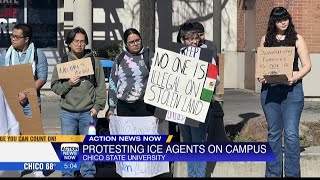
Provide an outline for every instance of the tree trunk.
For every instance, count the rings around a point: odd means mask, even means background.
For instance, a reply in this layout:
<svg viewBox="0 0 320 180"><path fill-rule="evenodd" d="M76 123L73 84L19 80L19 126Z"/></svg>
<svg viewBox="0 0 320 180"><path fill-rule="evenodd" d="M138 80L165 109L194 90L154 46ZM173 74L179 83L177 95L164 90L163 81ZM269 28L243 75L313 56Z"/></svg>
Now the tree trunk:
<svg viewBox="0 0 320 180"><path fill-rule="evenodd" d="M142 42L145 47L149 47L154 53L155 49L155 6L156 0L140 0L140 31L142 38Z"/></svg>

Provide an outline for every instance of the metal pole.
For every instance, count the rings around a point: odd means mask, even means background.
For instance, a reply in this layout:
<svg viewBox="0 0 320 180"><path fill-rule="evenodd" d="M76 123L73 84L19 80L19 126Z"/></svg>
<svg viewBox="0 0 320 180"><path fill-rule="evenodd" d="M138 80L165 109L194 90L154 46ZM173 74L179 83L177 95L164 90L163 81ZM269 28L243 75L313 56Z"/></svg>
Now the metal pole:
<svg viewBox="0 0 320 180"><path fill-rule="evenodd" d="M92 19L93 15L92 2L91 0L74 0L73 3L73 27L81 26L86 32L88 36L89 43L87 46L87 48L91 49L92 47L92 33L93 35L92 26Z"/></svg>
<svg viewBox="0 0 320 180"><path fill-rule="evenodd" d="M221 1L223 0L213 0L213 33L213 40L216 44L217 48L217 53L221 53L221 9Z"/></svg>

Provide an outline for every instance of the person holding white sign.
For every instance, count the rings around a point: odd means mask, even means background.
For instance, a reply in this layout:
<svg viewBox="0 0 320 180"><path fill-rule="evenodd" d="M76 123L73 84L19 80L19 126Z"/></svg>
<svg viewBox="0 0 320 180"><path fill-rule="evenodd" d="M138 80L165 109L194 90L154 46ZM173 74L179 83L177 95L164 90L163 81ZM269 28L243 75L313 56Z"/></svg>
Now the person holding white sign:
<svg viewBox="0 0 320 180"><path fill-rule="evenodd" d="M62 56L62 61L66 62L75 61L85 58L90 58L92 62L94 74L92 75L82 77L76 76L66 79L59 79L57 69L57 65L54 69L52 77L51 90L61 97L60 103L61 109L60 113L61 129L61 133L64 135L77 135L78 131L82 135L87 135L92 118L97 123L97 112L104 109L106 101L106 89L104 72L100 62L97 58L93 57L93 52L89 49L85 49L85 47L88 43L88 37L84 29L80 27L76 27L69 32L65 42L69 50L66 56ZM96 170L94 162L83 162L80 170L82 177L94 177ZM74 177L74 171L62 171L62 177Z"/></svg>
<svg viewBox="0 0 320 180"><path fill-rule="evenodd" d="M213 118L212 107L213 103L210 103L210 106L204 123L199 123L199 127L195 127L188 125L183 124L179 124L179 128L181 133L183 142L206 142L207 140L206 136L208 124ZM199 46L200 38L198 33L193 23L185 23L180 26L177 38L178 43L181 43L188 46L192 46L197 47ZM188 162L187 164L188 172L188 176L191 177L205 177L207 162L203 161L205 162ZM216 64L215 60L216 59L212 58L212 64Z"/></svg>
<svg viewBox="0 0 320 180"><path fill-rule="evenodd" d="M262 77L258 78L258 81L262 83L261 94L261 103L268 125L268 141L272 150L276 157L276 162L267 162L265 176L268 177L282 177L284 172L284 177L300 177L300 150L299 127L300 119L304 104L304 96L302 84L302 78L310 72L311 68L311 62L306 44L302 36L295 31L291 16L285 7L275 7L271 12L266 35L262 37L260 45L262 47L270 47L291 46L295 47L295 53L293 65L293 77L288 77L288 81L284 84L275 83L273 84L269 83ZM284 168L283 165L282 132L284 135L284 150L285 156L284 161ZM301 68L299 69L298 64L300 58Z"/></svg>
<svg viewBox="0 0 320 180"><path fill-rule="evenodd" d="M142 41L140 33L134 28L129 28L124 32L123 39L125 46L122 53L118 56L114 62L111 72L109 82L109 109L105 116L108 118L115 113L115 108L117 111L117 116L153 116L154 114L155 107L151 105L144 103L143 99L144 97L149 75L150 67L152 63L152 58L154 54L149 48L142 45Z"/></svg>
<svg viewBox="0 0 320 180"><path fill-rule="evenodd" d="M123 39L125 47L121 53L115 60L112 67L109 80L109 108L106 114L106 118L110 119L110 134L128 133L132 135L148 135L158 129L159 121L154 118L155 107L144 102L144 98L151 66L154 54L148 47L144 47L142 43L142 38L139 32L133 28L128 28L123 35ZM170 167L164 162L135 162L137 163L128 162L116 163L117 173L123 177L151 177L166 172ZM124 164L132 167L134 173L123 170ZM129 121L124 125L128 126L124 131L122 127L124 118ZM150 171L151 166L158 166L159 170ZM139 129L144 129L143 131L129 130L130 128ZM153 126L153 122L157 122L158 123ZM134 118L139 118L136 122ZM141 124L141 120L146 122Z"/></svg>

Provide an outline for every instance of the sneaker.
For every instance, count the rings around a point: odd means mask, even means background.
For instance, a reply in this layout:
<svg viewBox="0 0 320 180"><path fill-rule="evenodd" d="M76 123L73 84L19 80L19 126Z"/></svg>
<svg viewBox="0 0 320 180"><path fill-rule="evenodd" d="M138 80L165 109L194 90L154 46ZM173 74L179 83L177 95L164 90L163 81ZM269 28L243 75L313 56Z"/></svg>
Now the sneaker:
<svg viewBox="0 0 320 180"><path fill-rule="evenodd" d="M33 176L34 175L33 177L38 177L38 178L45 177L42 171L35 171L37 172L33 172Z"/></svg>

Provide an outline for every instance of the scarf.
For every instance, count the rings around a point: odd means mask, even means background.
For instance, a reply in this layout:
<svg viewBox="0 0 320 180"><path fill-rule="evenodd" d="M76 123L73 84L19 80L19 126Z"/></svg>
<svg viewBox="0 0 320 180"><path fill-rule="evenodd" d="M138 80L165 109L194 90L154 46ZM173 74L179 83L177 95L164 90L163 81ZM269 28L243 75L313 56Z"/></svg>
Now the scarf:
<svg viewBox="0 0 320 180"><path fill-rule="evenodd" d="M32 43L30 43L27 50L26 51L26 55L23 61L19 61L19 52L15 49L14 49L12 45L9 48L6 53L5 60L5 66L15 65L20 64L25 64L29 63L32 64L32 71L34 76L35 74L35 69L34 52L35 51L34 44Z"/></svg>

